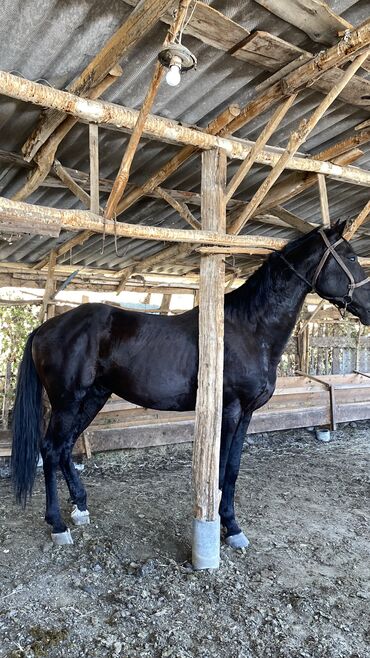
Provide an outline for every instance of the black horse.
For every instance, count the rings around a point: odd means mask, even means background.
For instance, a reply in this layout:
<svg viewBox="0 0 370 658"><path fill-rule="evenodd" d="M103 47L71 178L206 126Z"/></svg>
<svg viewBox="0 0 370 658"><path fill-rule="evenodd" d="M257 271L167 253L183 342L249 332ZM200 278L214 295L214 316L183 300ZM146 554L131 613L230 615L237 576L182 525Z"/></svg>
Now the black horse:
<svg viewBox="0 0 370 658"><path fill-rule="evenodd" d="M198 355L198 308L170 318L123 310L103 304L84 304L43 324L29 336L20 368L14 412L12 472L18 501L25 503L31 493L36 471L39 449L42 455L46 489L46 520L52 527L52 537L58 543L72 543L70 533L62 519L57 496L56 476L58 465L66 480L73 505L72 520L78 524L89 522L85 490L73 465L71 454L74 443L113 393L133 403L158 410L186 411L195 409L197 389ZM220 506L221 523L226 531L226 541L234 547L246 546L248 542L236 521L234 510L234 491L239 469L243 442L252 413L268 401L274 391L277 367L307 293L313 289L322 297L358 316L363 324L370 325L370 284L352 248L342 237L345 223L323 230L316 229L291 243L280 252L273 252L263 264L241 287L225 296L225 340L223 407L219 484L222 494ZM51 404L51 417L45 436L41 436L41 405L42 385L46 391Z"/></svg>

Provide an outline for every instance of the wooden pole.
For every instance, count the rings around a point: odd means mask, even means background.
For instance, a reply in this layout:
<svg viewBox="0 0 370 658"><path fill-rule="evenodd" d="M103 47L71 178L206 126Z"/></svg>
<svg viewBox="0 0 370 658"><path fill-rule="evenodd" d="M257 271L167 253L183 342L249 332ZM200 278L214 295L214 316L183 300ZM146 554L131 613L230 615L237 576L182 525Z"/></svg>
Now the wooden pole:
<svg viewBox="0 0 370 658"><path fill-rule="evenodd" d="M330 227L330 218L328 198L327 191L325 176L322 174L317 174L319 190L320 198L320 204L323 223L324 227Z"/></svg>
<svg viewBox="0 0 370 658"><path fill-rule="evenodd" d="M240 215L230 228L229 232L235 234L239 233L258 207L274 183L278 178L298 149L305 141L320 119L349 81L367 58L368 54L368 49L353 61L349 66L338 83L332 89L315 110L308 121L305 119L300 123L297 130L291 136L287 148L276 164L256 192L247 207Z"/></svg>
<svg viewBox="0 0 370 658"><path fill-rule="evenodd" d="M8 430L9 418L10 398L9 396L11 383L11 379L12 371L11 373L12 366L12 362L7 362L6 365L4 380L3 402L2 409L2 424L3 430Z"/></svg>
<svg viewBox="0 0 370 658"><path fill-rule="evenodd" d="M220 556L219 481L219 462L222 410L223 383L224 291L225 265L221 254L201 255L199 303L199 358L198 385L193 453L193 486L194 508L193 531L193 565L195 569L218 568ZM219 150L202 153L202 224L204 229L224 233L226 229L226 209L225 194L226 172L226 154Z"/></svg>
<svg viewBox="0 0 370 658"><path fill-rule="evenodd" d="M90 211L98 215L100 210L99 197L99 154L98 131L98 125L90 123L89 126L89 145L90 167Z"/></svg>

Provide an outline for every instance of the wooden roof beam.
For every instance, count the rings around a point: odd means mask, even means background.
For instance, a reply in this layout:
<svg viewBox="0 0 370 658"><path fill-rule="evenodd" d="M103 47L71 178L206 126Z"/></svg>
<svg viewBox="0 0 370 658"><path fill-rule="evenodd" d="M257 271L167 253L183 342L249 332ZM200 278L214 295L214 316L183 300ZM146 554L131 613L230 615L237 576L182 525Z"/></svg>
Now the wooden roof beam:
<svg viewBox="0 0 370 658"><path fill-rule="evenodd" d="M228 231L237 235L259 206L269 190L285 168L291 158L305 141L319 121L347 83L352 77L368 56L369 48L366 51L361 53L349 66L343 75L340 83L336 84L315 110L309 120L304 119L299 125L297 129L291 134L288 145L284 153L259 188L246 208L235 221Z"/></svg>
<svg viewBox="0 0 370 658"><path fill-rule="evenodd" d="M100 101L92 101L80 98L69 93L58 90L0 71L0 93L15 98L33 103L65 110L78 117L93 122L109 125L123 125L132 130L137 120L138 112L132 109ZM181 125L175 121L154 115L149 115L145 124L145 133L159 140L168 138L180 144L187 144L192 155L194 146L201 149L222 148L230 158L244 160L253 146L253 142L222 137ZM328 175L333 175L337 178L351 183L370 186L370 173L358 168L340 168L328 162L319 162L310 158L296 157L289 158L288 168L301 171L311 171ZM280 154L274 149L264 149L256 158L257 162L273 167L280 158ZM366 34L367 40L370 45L370 20ZM361 33L355 39L359 49L358 39L363 38Z"/></svg>
<svg viewBox="0 0 370 658"><path fill-rule="evenodd" d="M100 216L84 210L74 210L58 209L19 202L0 197L0 231L2 221L14 224L14 231L21 222L26 220L30 223L37 221L47 229L50 224L54 227L58 222L60 229L75 230L87 230L97 233L121 237L127 237L139 239L192 244L213 244L225 246L252 246L261 247L281 245L286 242L268 237L221 235L211 231L187 230L153 226L146 226L105 220ZM23 228L22 232L26 232Z"/></svg>

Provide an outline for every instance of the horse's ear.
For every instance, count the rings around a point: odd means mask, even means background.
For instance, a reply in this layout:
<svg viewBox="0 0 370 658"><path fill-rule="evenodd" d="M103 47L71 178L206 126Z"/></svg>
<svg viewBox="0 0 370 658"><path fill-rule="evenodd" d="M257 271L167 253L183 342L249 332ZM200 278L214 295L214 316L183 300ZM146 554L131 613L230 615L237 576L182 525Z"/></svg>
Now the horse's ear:
<svg viewBox="0 0 370 658"><path fill-rule="evenodd" d="M343 220L338 220L332 227L332 228L338 236L339 237L343 237L343 235L346 229L347 225L347 219Z"/></svg>

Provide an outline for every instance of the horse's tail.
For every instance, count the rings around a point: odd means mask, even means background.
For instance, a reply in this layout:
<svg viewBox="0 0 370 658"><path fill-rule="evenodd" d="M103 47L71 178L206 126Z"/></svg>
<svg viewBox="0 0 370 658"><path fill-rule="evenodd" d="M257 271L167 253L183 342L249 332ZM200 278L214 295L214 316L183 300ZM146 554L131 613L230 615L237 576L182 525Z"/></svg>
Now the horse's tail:
<svg viewBox="0 0 370 658"><path fill-rule="evenodd" d="M42 394L42 385L34 364L32 356L32 344L35 331L28 336L23 356L18 372L15 402L13 412L12 432L13 436L11 466L12 478L17 501L24 506L31 495L36 473L39 451L39 444L41 432L42 412L41 398Z"/></svg>

